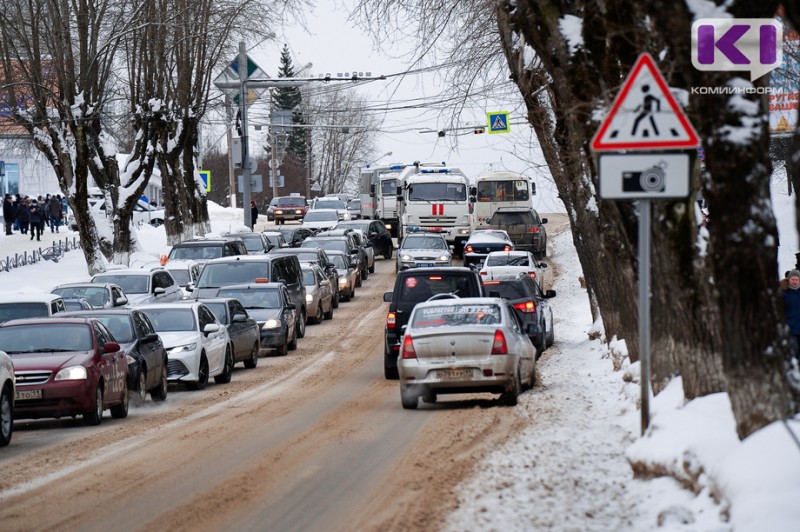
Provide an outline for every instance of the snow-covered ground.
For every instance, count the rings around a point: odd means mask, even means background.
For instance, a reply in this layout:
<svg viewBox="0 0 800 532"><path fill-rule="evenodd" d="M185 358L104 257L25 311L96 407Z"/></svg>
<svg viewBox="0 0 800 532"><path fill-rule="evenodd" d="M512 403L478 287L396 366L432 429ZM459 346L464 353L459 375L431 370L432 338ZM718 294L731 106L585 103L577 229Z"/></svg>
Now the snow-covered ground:
<svg viewBox="0 0 800 532"><path fill-rule="evenodd" d="M554 286L559 296L552 300L556 322L556 343L540 361L541 386L523 395L516 410L531 420L525 431L481 462L478 475L459 487L460 508L447 518L449 530L531 530L606 531L610 530L741 531L800 531L800 441L793 439L790 430L800 439L800 418L769 426L739 442L726 393L684 402L679 379L651 401L651 425L646 435L640 438L638 364L630 365L623 359L620 371L613 370L611 351L625 355L624 342L606 344L588 338L593 329L585 290L578 285L581 270L569 232L555 238L552 258L559 263L561 274ZM48 262L0 273L1 288L26 293L50 290L56 284L87 279L86 264L80 251L70 251L58 263ZM773 185L773 196L781 237L779 270L792 268L798 240L793 225L793 199L785 194L785 182ZM132 256L134 264L154 260L168 249L163 228L144 227L136 231L143 251ZM701 491L696 494L682 488L674 478L634 479L629 460L655 465L681 479L693 475ZM209 207L214 233L244 229L241 210L213 206ZM0 258L32 248L32 243L20 234L0 237Z"/></svg>

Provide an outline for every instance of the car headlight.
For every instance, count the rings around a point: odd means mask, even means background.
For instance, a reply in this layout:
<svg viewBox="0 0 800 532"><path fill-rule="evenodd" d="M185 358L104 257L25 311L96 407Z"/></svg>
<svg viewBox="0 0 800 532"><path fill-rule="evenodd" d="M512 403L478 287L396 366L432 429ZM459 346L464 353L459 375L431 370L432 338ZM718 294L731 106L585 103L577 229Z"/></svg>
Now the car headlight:
<svg viewBox="0 0 800 532"><path fill-rule="evenodd" d="M78 365L80 366L73 366L61 369L56 375L54 379L55 381L78 380L85 380L88 376L87 371L85 367Z"/></svg>
<svg viewBox="0 0 800 532"><path fill-rule="evenodd" d="M270 319L265 321L264 326L263 324L262 329L270 329L279 328L281 324L279 320L275 319Z"/></svg>
<svg viewBox="0 0 800 532"><path fill-rule="evenodd" d="M401 260L405 261L409 261L413 259L412 258L410 255L404 254L401 256Z"/></svg>
<svg viewBox="0 0 800 532"><path fill-rule="evenodd" d="M340 277L338 283L339 281L339 285L346 285L348 281L349 280L345 277Z"/></svg>
<svg viewBox="0 0 800 532"><path fill-rule="evenodd" d="M306 302L309 303L313 302L313 295L311 294L306 294Z"/></svg>
<svg viewBox="0 0 800 532"><path fill-rule="evenodd" d="M446 261L450 260L450 256L448 254L444 254L439 257L438 258L439 261Z"/></svg>
<svg viewBox="0 0 800 532"><path fill-rule="evenodd" d="M191 343L193 344L188 344L174 347L170 349L168 353L169 355L178 354L183 352L192 351L196 349L198 343Z"/></svg>

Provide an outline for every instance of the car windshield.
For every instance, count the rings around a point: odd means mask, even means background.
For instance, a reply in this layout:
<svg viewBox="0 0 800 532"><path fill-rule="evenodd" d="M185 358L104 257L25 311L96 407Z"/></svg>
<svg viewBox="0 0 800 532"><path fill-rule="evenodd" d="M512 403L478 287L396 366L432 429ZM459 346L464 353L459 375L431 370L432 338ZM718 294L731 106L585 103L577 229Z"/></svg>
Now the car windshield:
<svg viewBox="0 0 800 532"><path fill-rule="evenodd" d="M149 293L149 287L150 275L124 274L116 274L110 273L108 274L102 274L95 276L91 281L95 283L111 283L120 286L126 294L134 294Z"/></svg>
<svg viewBox="0 0 800 532"><path fill-rule="evenodd" d="M108 290L104 287L90 286L88 287L83 286L79 287L71 287L55 288L52 293L57 294L65 298L86 298L92 306L97 307L105 306L109 301L109 295Z"/></svg>
<svg viewBox="0 0 800 532"><path fill-rule="evenodd" d="M260 251L263 252L264 250L264 245L260 235L240 235L243 241L248 252Z"/></svg>
<svg viewBox="0 0 800 532"><path fill-rule="evenodd" d="M127 316L94 314L94 312L91 316L95 317L101 321L107 327L114 337L115 340L120 343L128 343L134 340L134 333L131 321ZM87 316L89 314L83 314Z"/></svg>
<svg viewBox="0 0 800 532"><path fill-rule="evenodd" d="M337 221L338 219L336 212L316 212L312 210L307 213L304 220L309 222L326 221Z"/></svg>
<svg viewBox="0 0 800 532"><path fill-rule="evenodd" d="M22 302L17 303L6 303L0 304L0 322L7 321L13 319L37 317L49 317L48 307L47 303Z"/></svg>
<svg viewBox="0 0 800 532"><path fill-rule="evenodd" d="M208 260L222 256L222 245L214 245L204 246L200 245L198 246L179 246L173 247L168 256L169 259L186 260Z"/></svg>
<svg viewBox="0 0 800 532"><path fill-rule="evenodd" d="M336 240L323 239L319 240L308 240L304 241L301 247L318 247L327 250L335 250L342 251L346 253L350 252L348 251L347 243L343 240Z"/></svg>
<svg viewBox="0 0 800 532"><path fill-rule="evenodd" d="M403 279L401 291L401 300L409 302L418 302L425 301L434 295L444 293L452 293L462 297L470 295L469 287L470 283L467 274L457 273L459 274L444 274L410 275Z"/></svg>
<svg viewBox="0 0 800 532"><path fill-rule="evenodd" d="M335 265L336 269L346 269L349 265L345 261L345 257L342 255L336 254L332 254L328 257L334 265Z"/></svg>
<svg viewBox="0 0 800 532"><path fill-rule="evenodd" d="M230 297L238 299L245 309L277 309L281 308L281 302L280 291L277 289L257 289L253 290L243 289L228 289L220 290L218 297Z"/></svg>
<svg viewBox="0 0 800 532"><path fill-rule="evenodd" d="M404 238L402 244L402 249L447 249L446 243L441 237L418 236L413 236L409 235Z"/></svg>
<svg viewBox="0 0 800 532"><path fill-rule="evenodd" d="M303 284L306 286L316 286L316 277L313 270L304 269L302 270L303 276Z"/></svg>
<svg viewBox="0 0 800 532"><path fill-rule="evenodd" d="M455 304L449 305L417 308L414 313L412 324L412 328L423 328L468 325L496 325L501 323L502 319L500 308L495 304Z"/></svg>
<svg viewBox="0 0 800 532"><path fill-rule="evenodd" d="M370 221L363 222L346 222L337 224L337 228L351 228L358 229L367 234L370 225Z"/></svg>
<svg viewBox="0 0 800 532"><path fill-rule="evenodd" d="M490 221L490 225L500 226L507 225L533 225L534 223L533 216L528 212L521 212L517 213L513 212L507 213L495 212Z"/></svg>
<svg viewBox="0 0 800 532"><path fill-rule="evenodd" d="M315 209L345 209L344 203L340 200L318 200L315 204Z"/></svg>
<svg viewBox="0 0 800 532"><path fill-rule="evenodd" d="M297 198L291 197L293 198L280 198L278 202L278 206L305 207L306 205L305 198L299 197L295 197Z"/></svg>
<svg viewBox="0 0 800 532"><path fill-rule="evenodd" d="M360 209L361 205L361 201L357 199L353 200L350 200L346 206L350 209L356 209L356 210Z"/></svg>
<svg viewBox="0 0 800 532"><path fill-rule="evenodd" d="M90 327L86 324L60 324L39 323L7 327L0 327L0 345L12 358L15 354L28 353L42 353L80 351L88 351L92 349L92 337Z"/></svg>
<svg viewBox="0 0 800 532"><path fill-rule="evenodd" d="M529 260L527 255L490 255L487 259L486 266L530 266Z"/></svg>
<svg viewBox="0 0 800 532"><path fill-rule="evenodd" d="M188 307L184 309L174 309L148 308L142 310L148 317L152 323L155 332L197 331L196 323L192 309Z"/></svg>
<svg viewBox="0 0 800 532"><path fill-rule="evenodd" d="M267 239L271 246L276 247L280 247L282 235L278 235L264 234L265 238Z"/></svg>
<svg viewBox="0 0 800 532"><path fill-rule="evenodd" d="M492 297L501 297L510 300L514 300L528 297L521 283L517 281L498 282L496 281L489 281L483 284L484 292Z"/></svg>
<svg viewBox="0 0 800 532"><path fill-rule="evenodd" d="M179 286L187 286L191 280L189 272L187 269L169 269L170 274L171 274Z"/></svg>
<svg viewBox="0 0 800 532"><path fill-rule="evenodd" d="M268 263L266 260L258 262L244 262L206 263L197 282L197 288L217 288L228 285L250 283L254 282L259 278L268 278Z"/></svg>
<svg viewBox="0 0 800 532"><path fill-rule="evenodd" d="M227 313L226 311L227 303L224 301L217 301L213 302L206 302L204 303L211 311L214 314L218 321L224 325L228 325Z"/></svg>
<svg viewBox="0 0 800 532"><path fill-rule="evenodd" d="M466 201L466 185L459 183L416 183L408 187L408 193L409 201Z"/></svg>
<svg viewBox="0 0 800 532"><path fill-rule="evenodd" d="M397 180L395 179L390 179L386 180L381 180L381 192L384 196L388 195L392 195L392 196L396 195L397 187L396 188Z"/></svg>

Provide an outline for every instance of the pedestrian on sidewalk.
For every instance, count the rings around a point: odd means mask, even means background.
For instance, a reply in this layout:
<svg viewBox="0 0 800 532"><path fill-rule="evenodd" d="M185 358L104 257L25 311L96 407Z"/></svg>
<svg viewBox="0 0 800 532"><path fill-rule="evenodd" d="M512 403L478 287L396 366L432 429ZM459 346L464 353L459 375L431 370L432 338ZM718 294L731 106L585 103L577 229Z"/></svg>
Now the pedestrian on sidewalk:
<svg viewBox="0 0 800 532"><path fill-rule="evenodd" d="M788 288L783 291L784 307L786 321L790 329L792 339L793 352L796 356L800 351L800 271L796 270L791 270L788 276Z"/></svg>
<svg viewBox="0 0 800 532"><path fill-rule="evenodd" d="M23 199L21 195L17 193L13 202L14 206L14 210L15 216L13 230L16 231L20 230L19 222L16 218L20 207L23 203Z"/></svg>
<svg viewBox="0 0 800 532"><path fill-rule="evenodd" d="M15 219L15 212L12 195L6 193L5 198L3 205L3 217L5 228L5 235L12 235L12 227L14 223Z"/></svg>
<svg viewBox="0 0 800 532"><path fill-rule="evenodd" d="M48 217L51 233L58 232L60 223L61 205L61 198L59 194L54 197L51 197L49 203L48 201L46 209Z"/></svg>
<svg viewBox="0 0 800 532"><path fill-rule="evenodd" d="M258 208L254 200L251 200L250 206L251 210L251 231L253 230L257 220L259 212Z"/></svg>
<svg viewBox="0 0 800 532"><path fill-rule="evenodd" d="M30 199L25 198L19 205L17 211L17 220L22 234L27 234L29 227L29 221Z"/></svg>
<svg viewBox="0 0 800 532"><path fill-rule="evenodd" d="M36 199L32 200L29 212L29 219L31 235L31 240L33 240L35 235L37 241L40 241L44 222L44 214L42 206L41 207Z"/></svg>

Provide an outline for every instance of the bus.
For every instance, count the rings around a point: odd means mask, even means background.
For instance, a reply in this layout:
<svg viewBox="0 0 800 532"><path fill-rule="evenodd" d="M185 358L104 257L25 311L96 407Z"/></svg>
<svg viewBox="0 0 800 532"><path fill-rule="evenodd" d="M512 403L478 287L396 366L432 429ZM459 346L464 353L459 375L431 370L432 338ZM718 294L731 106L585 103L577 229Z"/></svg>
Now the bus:
<svg viewBox="0 0 800 532"><path fill-rule="evenodd" d="M496 209L500 207L532 207L532 197L535 193L535 185L525 176L515 172L502 170L486 172L475 179L475 192L472 229L481 229L489 227L489 222Z"/></svg>

